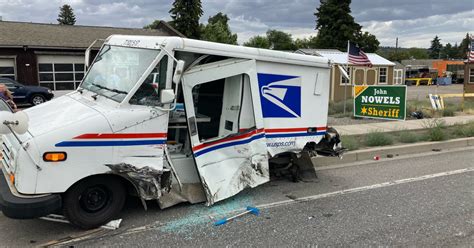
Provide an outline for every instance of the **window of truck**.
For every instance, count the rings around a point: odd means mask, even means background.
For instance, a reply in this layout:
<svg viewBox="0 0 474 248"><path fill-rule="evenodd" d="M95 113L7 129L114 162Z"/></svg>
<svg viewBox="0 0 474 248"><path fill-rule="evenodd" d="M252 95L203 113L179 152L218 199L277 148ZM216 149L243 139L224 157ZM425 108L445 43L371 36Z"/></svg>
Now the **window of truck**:
<svg viewBox="0 0 474 248"><path fill-rule="evenodd" d="M152 71L147 77L138 89L130 100L130 104L139 105L156 106L161 105L160 98L160 91L166 87L166 74L168 66L168 57L164 56Z"/></svg>
<svg viewBox="0 0 474 248"><path fill-rule="evenodd" d="M93 64L84 79L81 87L121 103L127 95L154 60L158 55L161 50L156 50L133 48L105 45L101 50L95 59Z"/></svg>

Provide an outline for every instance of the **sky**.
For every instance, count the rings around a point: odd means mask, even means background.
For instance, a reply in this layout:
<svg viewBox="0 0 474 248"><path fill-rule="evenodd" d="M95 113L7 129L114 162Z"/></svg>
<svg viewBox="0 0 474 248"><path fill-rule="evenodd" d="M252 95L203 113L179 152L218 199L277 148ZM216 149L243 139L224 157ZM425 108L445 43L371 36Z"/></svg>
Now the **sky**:
<svg viewBox="0 0 474 248"><path fill-rule="evenodd" d="M443 44L449 43L453 44L460 43L467 33L474 33L474 0L352 0L351 9L356 22L363 26L363 30L375 34L382 46L395 46L396 37L399 37L399 47L419 47L428 48L432 39L437 35ZM68 0L0 0L0 15L4 21L16 21L50 23L56 23L59 7L63 4L71 5L76 16L76 25L90 25L140 28L156 19L170 20L169 11L173 1L155 0ZM238 34L238 41L240 45L254 35L262 35L269 29L276 29L291 33L294 38L302 38L317 34L315 27L316 23L314 13L319 4L319 0L220 0L202 0L202 4L204 13L200 21L206 24L208 17L220 12L227 14L230 19L230 27L233 32Z"/></svg>

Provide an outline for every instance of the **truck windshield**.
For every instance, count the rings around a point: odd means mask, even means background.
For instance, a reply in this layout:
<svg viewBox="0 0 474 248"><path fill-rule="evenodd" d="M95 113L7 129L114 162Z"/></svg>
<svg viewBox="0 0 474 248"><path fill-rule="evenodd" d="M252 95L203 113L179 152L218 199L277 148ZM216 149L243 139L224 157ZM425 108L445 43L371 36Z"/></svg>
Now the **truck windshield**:
<svg viewBox="0 0 474 248"><path fill-rule="evenodd" d="M159 50L133 48L105 45L98 54L92 66L83 81L81 87L119 102L123 100L136 83L160 52Z"/></svg>

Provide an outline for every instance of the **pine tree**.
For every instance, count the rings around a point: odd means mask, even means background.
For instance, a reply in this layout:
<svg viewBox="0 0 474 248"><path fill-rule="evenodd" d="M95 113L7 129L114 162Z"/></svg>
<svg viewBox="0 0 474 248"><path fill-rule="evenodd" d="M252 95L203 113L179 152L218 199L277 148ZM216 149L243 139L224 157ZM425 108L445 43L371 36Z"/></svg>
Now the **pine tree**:
<svg viewBox="0 0 474 248"><path fill-rule="evenodd" d="M64 4L63 6L59 8L60 12L58 15L58 19L57 20L60 25L74 25L76 21L75 15L71 6L67 4Z"/></svg>
<svg viewBox="0 0 474 248"><path fill-rule="evenodd" d="M431 41L431 45L429 49L430 51L429 57L432 59L439 59L441 56L441 51L443 47L438 36L434 36L436 37Z"/></svg>
<svg viewBox="0 0 474 248"><path fill-rule="evenodd" d="M203 13L201 1L199 0L175 0L172 8L169 12L171 15L172 20L170 23L173 27L184 35L189 38L200 39L200 31L199 20Z"/></svg>
<svg viewBox="0 0 474 248"><path fill-rule="evenodd" d="M320 5L314 14L316 17L316 29L318 33L315 44L319 48L335 48L343 51L347 51L347 43L349 40L355 42L366 52L374 52L378 49L379 43L375 36L370 34L367 32L362 33L361 29L362 27L356 22L351 14L350 3L351 5L351 0L320 0Z"/></svg>
<svg viewBox="0 0 474 248"><path fill-rule="evenodd" d="M458 54L459 58L466 59L467 59L467 54L469 51L470 37L468 32L461 42L458 48Z"/></svg>

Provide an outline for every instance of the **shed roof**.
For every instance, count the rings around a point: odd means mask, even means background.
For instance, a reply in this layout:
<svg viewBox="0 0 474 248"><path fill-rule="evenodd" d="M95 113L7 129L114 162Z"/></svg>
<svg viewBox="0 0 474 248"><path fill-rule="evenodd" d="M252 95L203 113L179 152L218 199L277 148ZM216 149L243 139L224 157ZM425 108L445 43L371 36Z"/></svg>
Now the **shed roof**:
<svg viewBox="0 0 474 248"><path fill-rule="evenodd" d="M86 49L91 43L97 39L104 39L113 34L135 35L154 36L179 36L183 37L183 35L171 27L164 21L160 21L159 28L155 29L124 28L114 27L87 26L77 25L66 25L22 22L0 21L0 47L22 47L27 46L31 48L50 48L73 49Z"/></svg>
<svg viewBox="0 0 474 248"><path fill-rule="evenodd" d="M338 50L334 49L299 49L297 52L309 55L313 55L318 56L325 57L332 61L333 63L340 64L347 64L347 57L348 57L346 52L342 52ZM367 56L373 65L384 65L393 66L396 65L392 62L374 53L366 53Z"/></svg>

